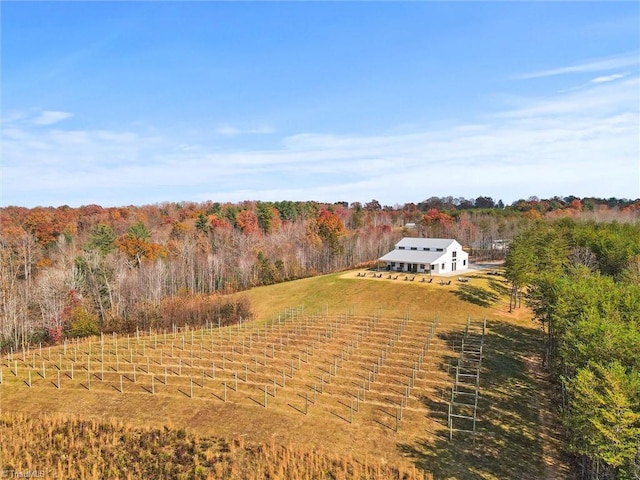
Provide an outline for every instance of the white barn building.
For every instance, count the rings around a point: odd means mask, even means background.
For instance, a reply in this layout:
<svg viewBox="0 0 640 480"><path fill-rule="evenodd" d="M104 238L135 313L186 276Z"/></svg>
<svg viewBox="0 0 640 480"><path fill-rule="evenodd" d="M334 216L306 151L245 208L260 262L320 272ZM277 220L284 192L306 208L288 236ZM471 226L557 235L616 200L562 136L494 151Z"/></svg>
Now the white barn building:
<svg viewBox="0 0 640 480"><path fill-rule="evenodd" d="M396 244L394 250L379 258L379 262L385 263L387 270L419 273L446 274L468 270L468 254L464 252L461 245L453 239L419 238L405 237Z"/></svg>

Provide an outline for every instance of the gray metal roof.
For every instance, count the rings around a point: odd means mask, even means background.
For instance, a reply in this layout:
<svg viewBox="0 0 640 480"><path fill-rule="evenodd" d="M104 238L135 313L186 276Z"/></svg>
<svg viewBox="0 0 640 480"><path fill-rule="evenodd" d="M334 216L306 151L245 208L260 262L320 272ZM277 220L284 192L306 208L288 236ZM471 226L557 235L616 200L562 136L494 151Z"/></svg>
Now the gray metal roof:
<svg viewBox="0 0 640 480"><path fill-rule="evenodd" d="M391 262L405 263L426 264L441 263L440 259L446 255L446 252L436 252L413 250L402 250L396 249L379 258L380 261Z"/></svg>
<svg viewBox="0 0 640 480"><path fill-rule="evenodd" d="M404 237L396 244L396 248L403 246L408 248L412 247L425 248L441 248L445 249L449 247L453 243L457 241L453 239L427 238Z"/></svg>

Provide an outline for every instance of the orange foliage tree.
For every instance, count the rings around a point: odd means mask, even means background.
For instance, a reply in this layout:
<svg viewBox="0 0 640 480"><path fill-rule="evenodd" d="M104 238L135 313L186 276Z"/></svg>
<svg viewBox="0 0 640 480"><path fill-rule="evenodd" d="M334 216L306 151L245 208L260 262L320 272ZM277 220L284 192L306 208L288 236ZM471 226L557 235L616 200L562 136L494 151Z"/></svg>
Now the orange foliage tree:
<svg viewBox="0 0 640 480"><path fill-rule="evenodd" d="M256 213L251 210L245 209L237 213L236 221L238 226L242 231L246 235L254 235L260 233L260 229Z"/></svg>

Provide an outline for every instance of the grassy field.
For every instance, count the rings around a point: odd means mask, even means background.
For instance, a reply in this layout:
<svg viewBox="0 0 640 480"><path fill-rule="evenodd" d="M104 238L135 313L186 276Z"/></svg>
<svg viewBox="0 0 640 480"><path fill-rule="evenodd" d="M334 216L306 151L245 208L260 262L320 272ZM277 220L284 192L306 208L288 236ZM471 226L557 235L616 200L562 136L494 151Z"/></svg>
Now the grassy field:
<svg viewBox="0 0 640 480"><path fill-rule="evenodd" d="M498 277L475 275L468 284L453 280L449 286L410 280L358 276L354 270L246 291L257 319L239 326L178 331L93 339L56 348L22 352L3 358L0 406L2 416L18 413L31 416L47 413L97 421L121 421L131 428L175 425L192 433L260 445L278 445L328 453L335 458L348 458L366 464L394 465L407 472L433 472L436 478L560 478L563 473L544 400L545 385L538 366L540 336L523 309L509 314L505 301L506 287ZM476 323L487 319L476 437L458 432L450 443L446 414L452 381L451 367L459 354L460 339L468 318Z"/></svg>

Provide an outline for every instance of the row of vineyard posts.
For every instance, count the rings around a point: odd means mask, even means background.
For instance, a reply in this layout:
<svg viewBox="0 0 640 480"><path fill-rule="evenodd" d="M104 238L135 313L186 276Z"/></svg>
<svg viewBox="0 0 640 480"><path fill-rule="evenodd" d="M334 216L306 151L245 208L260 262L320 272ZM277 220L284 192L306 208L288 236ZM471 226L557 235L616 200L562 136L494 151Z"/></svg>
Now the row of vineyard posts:
<svg viewBox="0 0 640 480"><path fill-rule="evenodd" d="M429 414L419 399L445 388L450 379L440 357L450 346L437 335L440 318L436 315L430 320L410 318L408 314L401 318L385 318L381 309L373 315L358 316L353 308L345 314L330 315L328 310L307 315L301 306L287 309L265 322L245 322L225 327L211 323L200 329L172 326L170 330L137 332L125 336L109 335L64 342L61 346L51 347L36 346L6 353L0 366L0 384L11 382L25 388L66 388L122 394L183 396L196 401L231 402L268 408L279 408L305 415L330 415L351 424L370 420L396 433L407 415L415 419Z"/></svg>

